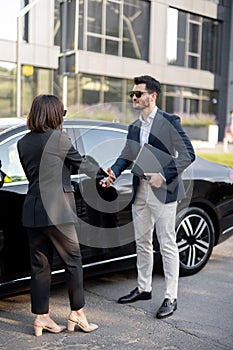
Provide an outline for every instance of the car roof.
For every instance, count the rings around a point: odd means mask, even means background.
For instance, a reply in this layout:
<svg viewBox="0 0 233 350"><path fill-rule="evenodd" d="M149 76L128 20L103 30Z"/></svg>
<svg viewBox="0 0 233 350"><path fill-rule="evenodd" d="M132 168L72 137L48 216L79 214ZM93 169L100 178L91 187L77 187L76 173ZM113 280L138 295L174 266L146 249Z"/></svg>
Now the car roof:
<svg viewBox="0 0 233 350"><path fill-rule="evenodd" d="M127 130L128 129L127 125L119 123L102 120L89 120L71 119L65 119L64 121L64 125L80 125L97 126L106 126L121 129Z"/></svg>
<svg viewBox="0 0 233 350"><path fill-rule="evenodd" d="M112 122L101 120L89 120L69 119L65 119L64 122L64 126L76 126L74 125L82 126L108 128L121 130L125 130L125 132L128 128L127 125L119 123ZM25 121L23 125L16 125L6 129L4 131L0 132L0 142L1 142L7 138L21 132L25 130L27 130L27 126Z"/></svg>
<svg viewBox="0 0 233 350"><path fill-rule="evenodd" d="M26 118L9 117L1 117L0 120L0 131L7 129L13 126L20 125L26 124L25 123Z"/></svg>

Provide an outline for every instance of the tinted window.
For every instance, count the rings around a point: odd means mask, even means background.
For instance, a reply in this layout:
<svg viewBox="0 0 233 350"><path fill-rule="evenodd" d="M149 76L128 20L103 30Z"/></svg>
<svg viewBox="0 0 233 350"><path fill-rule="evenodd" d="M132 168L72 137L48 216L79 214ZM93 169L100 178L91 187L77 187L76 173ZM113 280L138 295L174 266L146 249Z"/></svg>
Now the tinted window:
<svg viewBox="0 0 233 350"><path fill-rule="evenodd" d="M18 135L4 144L0 146L0 156L2 163L2 169L3 171L7 176L4 181L7 182L15 181L26 180L26 178L22 167L19 158L17 148L17 143L20 138L24 135Z"/></svg>
<svg viewBox="0 0 233 350"><path fill-rule="evenodd" d="M75 146L79 151L83 155L90 155L96 159L102 167L106 168L112 165L121 152L123 147L125 143L126 133L115 130L91 128L91 129L84 128L75 129Z"/></svg>

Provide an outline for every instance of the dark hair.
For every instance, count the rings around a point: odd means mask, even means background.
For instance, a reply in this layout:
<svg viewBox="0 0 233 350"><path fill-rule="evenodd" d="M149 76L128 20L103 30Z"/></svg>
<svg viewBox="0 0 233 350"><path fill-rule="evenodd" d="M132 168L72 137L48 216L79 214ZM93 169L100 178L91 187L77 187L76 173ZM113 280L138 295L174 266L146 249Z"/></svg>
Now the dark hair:
<svg viewBox="0 0 233 350"><path fill-rule="evenodd" d="M61 129L63 120L64 108L62 101L58 97L54 95L38 95L33 101L31 107L28 117L27 122L28 129L32 131L43 132L47 131L49 129Z"/></svg>
<svg viewBox="0 0 233 350"><path fill-rule="evenodd" d="M135 85L142 84L146 84L146 86L147 90L152 92L156 92L159 97L161 90L161 86L159 81L152 77L148 75L142 75L144 76L135 77L134 80Z"/></svg>

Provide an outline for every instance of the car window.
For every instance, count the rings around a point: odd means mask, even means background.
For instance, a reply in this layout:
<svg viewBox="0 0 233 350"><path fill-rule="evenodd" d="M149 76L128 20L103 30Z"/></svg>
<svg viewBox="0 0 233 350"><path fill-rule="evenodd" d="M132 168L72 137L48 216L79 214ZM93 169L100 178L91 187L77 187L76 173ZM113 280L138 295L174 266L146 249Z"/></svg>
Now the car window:
<svg viewBox="0 0 233 350"><path fill-rule="evenodd" d="M17 143L20 138L24 135L18 135L1 146L0 151L0 157L2 164L2 171L8 176L4 179L4 183L5 182L17 181L26 180L26 177L20 162L17 149Z"/></svg>
<svg viewBox="0 0 233 350"><path fill-rule="evenodd" d="M77 128L74 129L73 127L71 128L69 128L63 127L63 129L69 136L74 147L78 150L81 155L84 155L85 153L84 146L82 140L81 136L80 138L82 132Z"/></svg>
<svg viewBox="0 0 233 350"><path fill-rule="evenodd" d="M75 137L74 145L79 151L82 155L91 155L100 165L106 169L107 167L111 166L120 154L124 146L126 137L126 133L116 130L112 130L108 128L104 129L92 128L77 128L79 129L74 129Z"/></svg>
<svg viewBox="0 0 233 350"><path fill-rule="evenodd" d="M79 151L81 155L90 155L105 169L112 165L121 152L121 151L124 146L126 137L126 133L117 130L93 128L84 128L81 127L77 128L63 128L68 133L75 148ZM4 181L6 182L27 180L20 162L17 149L17 142L24 135L20 134L0 146L0 155L2 163L2 170L7 176Z"/></svg>

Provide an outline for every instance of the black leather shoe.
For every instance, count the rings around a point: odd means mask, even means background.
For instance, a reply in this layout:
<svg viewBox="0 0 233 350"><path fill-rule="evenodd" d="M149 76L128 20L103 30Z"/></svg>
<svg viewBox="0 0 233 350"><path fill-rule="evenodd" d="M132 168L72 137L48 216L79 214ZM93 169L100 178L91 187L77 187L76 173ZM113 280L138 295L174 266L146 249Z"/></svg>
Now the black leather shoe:
<svg viewBox="0 0 233 350"><path fill-rule="evenodd" d="M166 298L163 302L161 306L157 312L156 316L159 320L160 319L171 316L173 313L177 308L177 301L175 298L173 302L172 303L170 299Z"/></svg>
<svg viewBox="0 0 233 350"><path fill-rule="evenodd" d="M135 301L142 300L148 300L152 298L152 292L139 292L138 287L135 288L135 289L130 292L130 294L124 296L120 298L119 298L117 302L121 304L128 303L137 302Z"/></svg>

